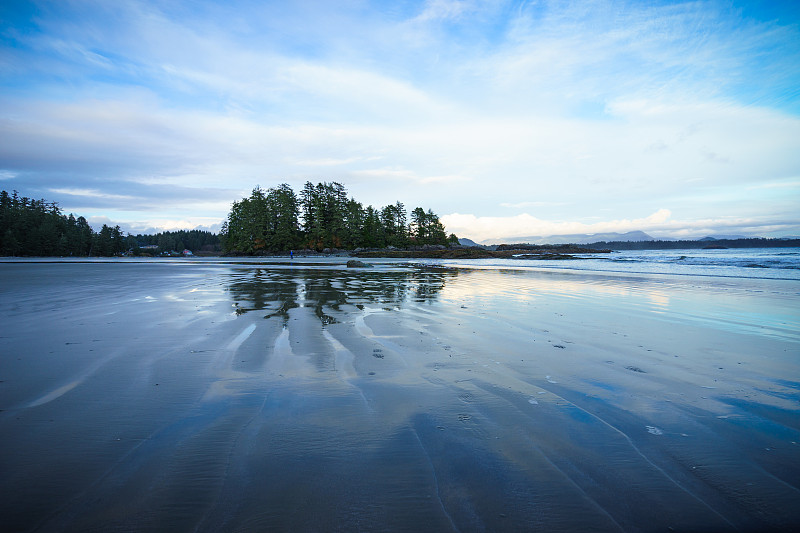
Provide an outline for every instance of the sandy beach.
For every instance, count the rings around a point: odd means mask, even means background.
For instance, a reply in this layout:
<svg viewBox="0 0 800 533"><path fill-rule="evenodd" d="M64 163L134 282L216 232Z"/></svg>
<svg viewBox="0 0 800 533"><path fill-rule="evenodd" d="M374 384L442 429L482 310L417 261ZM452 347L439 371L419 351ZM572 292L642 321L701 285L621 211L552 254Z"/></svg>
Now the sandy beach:
<svg viewBox="0 0 800 533"><path fill-rule="evenodd" d="M800 527L800 318L797 281L501 268L432 268L384 260L367 269L346 269L342 261L111 261L103 262L0 261L0 513L5 531L670 531L789 531Z"/></svg>

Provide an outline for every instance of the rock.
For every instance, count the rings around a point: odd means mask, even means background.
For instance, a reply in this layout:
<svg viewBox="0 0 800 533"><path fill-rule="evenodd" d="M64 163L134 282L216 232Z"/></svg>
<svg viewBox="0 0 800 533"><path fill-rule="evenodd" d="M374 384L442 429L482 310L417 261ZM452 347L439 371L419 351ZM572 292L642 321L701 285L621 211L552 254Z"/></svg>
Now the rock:
<svg viewBox="0 0 800 533"><path fill-rule="evenodd" d="M572 255L557 253L542 253L540 254L520 254L510 257L513 259L523 259L546 260L565 260L578 259Z"/></svg>
<svg viewBox="0 0 800 533"><path fill-rule="evenodd" d="M348 260L347 263L347 267L350 268L368 268L374 266L371 264L367 263L357 260Z"/></svg>

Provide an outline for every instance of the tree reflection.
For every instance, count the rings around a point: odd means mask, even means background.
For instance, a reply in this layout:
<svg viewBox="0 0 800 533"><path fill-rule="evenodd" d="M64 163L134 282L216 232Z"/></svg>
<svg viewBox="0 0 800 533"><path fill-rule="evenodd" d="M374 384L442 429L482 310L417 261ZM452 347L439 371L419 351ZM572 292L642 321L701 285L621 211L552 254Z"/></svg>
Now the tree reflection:
<svg viewBox="0 0 800 533"><path fill-rule="evenodd" d="M365 305L378 304L389 309L402 307L408 301L421 302L432 301L444 287L447 280L457 275L457 270L417 267L409 270L397 271L380 271L329 269L273 269L259 268L238 268L232 275L227 289L231 294L237 314L267 310L266 318L280 317L286 325L291 308L311 307L323 325L337 322L335 315L341 315L344 311L340 307L350 305L361 308Z"/></svg>

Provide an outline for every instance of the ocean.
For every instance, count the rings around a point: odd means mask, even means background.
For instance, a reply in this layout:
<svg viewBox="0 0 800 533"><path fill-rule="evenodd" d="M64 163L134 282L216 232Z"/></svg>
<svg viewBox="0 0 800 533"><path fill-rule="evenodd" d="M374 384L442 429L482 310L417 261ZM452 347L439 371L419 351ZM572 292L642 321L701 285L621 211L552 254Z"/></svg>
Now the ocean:
<svg viewBox="0 0 800 533"><path fill-rule="evenodd" d="M615 251L610 253L576 255L576 260L494 259L459 261L444 261L445 264L462 266L564 269L587 271L727 277L800 280L800 248L755 248L747 249L697 250L699 249Z"/></svg>

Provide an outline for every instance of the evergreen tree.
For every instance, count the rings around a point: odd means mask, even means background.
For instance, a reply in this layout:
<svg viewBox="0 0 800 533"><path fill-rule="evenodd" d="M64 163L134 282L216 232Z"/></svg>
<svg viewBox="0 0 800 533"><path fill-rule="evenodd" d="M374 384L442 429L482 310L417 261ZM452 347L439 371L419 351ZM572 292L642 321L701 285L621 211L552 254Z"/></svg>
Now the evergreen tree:
<svg viewBox="0 0 800 533"><path fill-rule="evenodd" d="M346 233L345 246L352 249L363 246L362 234L365 221L365 211L361 203L352 198L347 201L345 212L346 214L345 219Z"/></svg>
<svg viewBox="0 0 800 533"><path fill-rule="evenodd" d="M302 230L306 235L310 235L313 227L316 215L316 187L310 182L306 182L300 196L300 204L302 211L302 220L303 218Z"/></svg>
<svg viewBox="0 0 800 533"><path fill-rule="evenodd" d="M413 210L412 214L411 233L415 244L420 245L430 244L439 245L447 245L448 241L447 235L444 226L440 221L437 215L430 209L426 212L423 208L418 207Z"/></svg>
<svg viewBox="0 0 800 533"><path fill-rule="evenodd" d="M423 208L417 207L411 212L411 228L410 232L415 244L421 245L426 243L427 237L427 219L426 214Z"/></svg>
<svg viewBox="0 0 800 533"><path fill-rule="evenodd" d="M77 244L74 255L82 256L91 254L93 231L91 227L83 216L79 216L76 221L75 232L75 241Z"/></svg>
<svg viewBox="0 0 800 533"><path fill-rule="evenodd" d="M268 225L266 229L268 247L273 250L290 250L297 247L299 243L299 226L298 222L299 202L294 192L288 184L282 184L276 188L269 190L266 199L267 221Z"/></svg>
<svg viewBox="0 0 800 533"><path fill-rule="evenodd" d="M387 246L404 247L408 244L408 233L405 208L401 202L397 202L393 205L387 205L381 211L381 220Z"/></svg>
<svg viewBox="0 0 800 533"><path fill-rule="evenodd" d="M379 214L371 205L365 209L364 223L362 231L362 242L364 247L373 248L381 248L385 246L384 234Z"/></svg>

